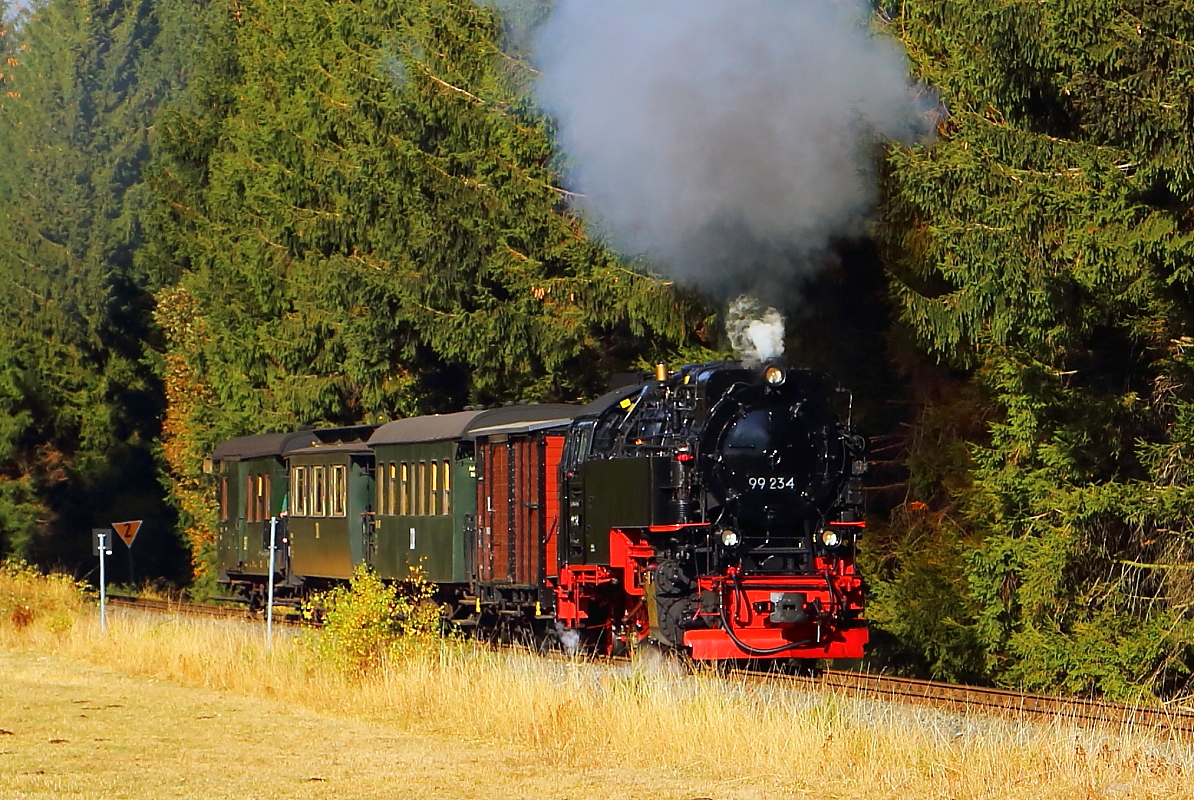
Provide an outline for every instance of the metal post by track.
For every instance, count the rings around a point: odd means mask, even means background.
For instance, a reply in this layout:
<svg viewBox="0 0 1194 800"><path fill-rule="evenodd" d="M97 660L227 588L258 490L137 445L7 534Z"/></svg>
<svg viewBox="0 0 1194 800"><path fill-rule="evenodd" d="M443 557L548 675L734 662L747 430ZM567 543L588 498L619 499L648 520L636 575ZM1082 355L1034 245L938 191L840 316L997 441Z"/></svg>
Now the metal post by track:
<svg viewBox="0 0 1194 800"><path fill-rule="evenodd" d="M272 649L272 632L274 597L276 546L276 537L278 518L274 515L270 520L268 586L266 638L267 650Z"/></svg>
<svg viewBox="0 0 1194 800"><path fill-rule="evenodd" d="M108 547L108 540L109 532L105 529L92 529L94 553L99 557L99 582L100 598L99 605L100 611L101 633L106 633L106 555L113 553Z"/></svg>
<svg viewBox="0 0 1194 800"><path fill-rule="evenodd" d="M106 632L106 571L105 566L106 534L99 534L99 563L100 603L100 610L101 632Z"/></svg>

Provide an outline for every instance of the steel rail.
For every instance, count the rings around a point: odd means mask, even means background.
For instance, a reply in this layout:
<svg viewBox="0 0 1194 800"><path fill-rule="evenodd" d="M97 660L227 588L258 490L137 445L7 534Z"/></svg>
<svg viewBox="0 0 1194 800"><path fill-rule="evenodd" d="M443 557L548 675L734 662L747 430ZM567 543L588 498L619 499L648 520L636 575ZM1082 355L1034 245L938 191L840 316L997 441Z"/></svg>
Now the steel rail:
<svg viewBox="0 0 1194 800"><path fill-rule="evenodd" d="M264 617L256 614L246 608L207 605L182 601L119 597L108 597L108 606L162 613L209 618L230 619L252 622L264 622ZM302 621L275 616L274 624L300 626L306 624Z"/></svg>
<svg viewBox="0 0 1194 800"><path fill-rule="evenodd" d="M977 712L1034 721L1054 720L1127 731L1180 734L1194 737L1194 712L1182 707L1155 706L1036 694L1009 689L952 684L935 681L838 670L826 670L814 676L763 674L764 680L798 686L814 691L822 691L850 697L892 701L959 712ZM748 671L735 671L737 675L750 676Z"/></svg>

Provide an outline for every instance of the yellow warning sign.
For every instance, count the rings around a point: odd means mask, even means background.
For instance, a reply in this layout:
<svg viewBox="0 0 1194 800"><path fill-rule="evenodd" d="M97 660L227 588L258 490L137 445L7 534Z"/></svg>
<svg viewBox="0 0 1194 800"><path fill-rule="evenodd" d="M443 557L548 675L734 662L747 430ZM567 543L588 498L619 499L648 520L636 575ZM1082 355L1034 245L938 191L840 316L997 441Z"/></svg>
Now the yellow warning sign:
<svg viewBox="0 0 1194 800"><path fill-rule="evenodd" d="M112 524L112 526L118 536L123 540L127 547L131 546L142 524L142 520L136 520L134 521L117 522Z"/></svg>

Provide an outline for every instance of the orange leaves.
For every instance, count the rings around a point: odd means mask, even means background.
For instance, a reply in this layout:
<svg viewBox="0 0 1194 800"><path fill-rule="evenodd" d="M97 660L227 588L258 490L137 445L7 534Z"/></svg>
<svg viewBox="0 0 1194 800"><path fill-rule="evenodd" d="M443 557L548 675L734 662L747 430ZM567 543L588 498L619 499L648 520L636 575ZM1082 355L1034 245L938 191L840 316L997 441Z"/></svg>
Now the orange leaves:
<svg viewBox="0 0 1194 800"><path fill-rule="evenodd" d="M185 288L173 287L158 293L155 320L165 333L168 345L163 382L166 398L166 414L162 424L161 447L169 468L170 493L174 501L190 521L184 532L191 548L196 578L201 578L210 568L203 555L215 544L216 504L210 488L200 474L205 448L203 411L216 401L211 388L190 365L186 357L204 340L205 330L197 299Z"/></svg>

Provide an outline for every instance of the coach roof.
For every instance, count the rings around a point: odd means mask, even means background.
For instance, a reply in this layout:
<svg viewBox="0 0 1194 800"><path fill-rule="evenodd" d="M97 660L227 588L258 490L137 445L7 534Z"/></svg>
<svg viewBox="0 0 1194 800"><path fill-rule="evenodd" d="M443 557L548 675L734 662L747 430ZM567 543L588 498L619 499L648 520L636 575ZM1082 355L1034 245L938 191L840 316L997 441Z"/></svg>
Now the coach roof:
<svg viewBox="0 0 1194 800"><path fill-rule="evenodd" d="M378 428L369 439L368 443L371 447L380 445L425 442L458 439L463 436L472 420L486 412L481 410L407 418L387 423Z"/></svg>
<svg viewBox="0 0 1194 800"><path fill-rule="evenodd" d="M359 454L372 452L366 442L361 441L343 443L327 444L319 444L288 451L287 457L314 455L339 454Z"/></svg>
<svg viewBox="0 0 1194 800"><path fill-rule="evenodd" d="M293 450L315 445L320 441L313 430L288 433L274 433L234 438L220 443L213 452L211 457L214 462L228 460L254 458L270 456L284 456Z"/></svg>
<svg viewBox="0 0 1194 800"><path fill-rule="evenodd" d="M570 419L580 408L576 406L560 404L504 406L485 410L460 412L449 414L410 418L387 423L377 430L369 441L370 446L463 439L476 429L542 420Z"/></svg>

